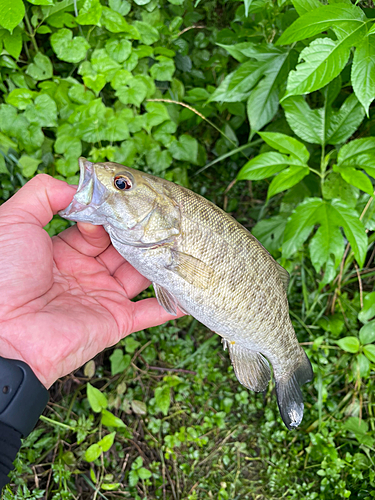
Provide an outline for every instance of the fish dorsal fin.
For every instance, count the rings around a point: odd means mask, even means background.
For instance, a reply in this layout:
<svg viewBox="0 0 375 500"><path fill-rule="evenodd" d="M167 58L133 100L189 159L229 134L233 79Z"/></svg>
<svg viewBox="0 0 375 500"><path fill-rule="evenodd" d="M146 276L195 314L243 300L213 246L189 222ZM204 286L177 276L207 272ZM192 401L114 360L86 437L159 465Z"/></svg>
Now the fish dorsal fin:
<svg viewBox="0 0 375 500"><path fill-rule="evenodd" d="M170 314L177 315L177 308L185 314L189 314L185 309L181 307L181 306L172 294L167 290L161 286L153 282L154 291L155 289L155 294L159 304Z"/></svg>
<svg viewBox="0 0 375 500"><path fill-rule="evenodd" d="M288 291L288 287L290 278L289 274L279 263L275 262L276 264L276 268L283 285L284 288L286 292Z"/></svg>
<svg viewBox="0 0 375 500"><path fill-rule="evenodd" d="M167 267L191 284L200 288L205 289L209 286L213 273L213 269L202 261L188 254L171 249L172 255L172 264Z"/></svg>
<svg viewBox="0 0 375 500"><path fill-rule="evenodd" d="M263 392L267 388L271 375L269 364L267 360L258 352L252 351L228 340L224 339L224 349L228 346L230 357L235 374L239 382L247 388L256 392Z"/></svg>

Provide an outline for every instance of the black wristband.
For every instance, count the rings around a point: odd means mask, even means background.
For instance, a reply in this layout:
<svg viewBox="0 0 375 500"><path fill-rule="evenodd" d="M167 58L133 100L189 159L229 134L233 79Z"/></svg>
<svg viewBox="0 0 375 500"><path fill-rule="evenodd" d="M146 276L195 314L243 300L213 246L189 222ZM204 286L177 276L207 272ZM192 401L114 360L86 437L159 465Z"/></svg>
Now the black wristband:
<svg viewBox="0 0 375 500"><path fill-rule="evenodd" d="M26 437L34 428L49 399L49 394L47 390L38 379L28 365L22 361L5 359L0 356L0 422L5 424L20 432L22 437Z"/></svg>

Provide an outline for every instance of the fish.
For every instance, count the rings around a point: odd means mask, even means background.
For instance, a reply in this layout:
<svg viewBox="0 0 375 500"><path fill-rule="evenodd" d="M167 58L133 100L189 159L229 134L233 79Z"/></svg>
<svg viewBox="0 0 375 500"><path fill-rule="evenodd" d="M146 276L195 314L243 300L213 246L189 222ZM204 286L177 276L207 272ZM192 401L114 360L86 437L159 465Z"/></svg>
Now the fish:
<svg viewBox="0 0 375 500"><path fill-rule="evenodd" d="M224 349L228 349L235 375L243 386L255 392L265 392L271 378L271 364L275 381L277 401L282 419L288 429L295 429L302 422L304 407L301 386L313 379L312 366L304 350L299 344L290 318L287 294L289 274L247 229L212 202L184 187L147 173L112 162L95 163L79 157L80 179L76 194L67 208L58 213L64 218L103 226L117 251L141 274L152 282L157 300L168 313L176 316L177 310L191 315L222 338Z"/></svg>

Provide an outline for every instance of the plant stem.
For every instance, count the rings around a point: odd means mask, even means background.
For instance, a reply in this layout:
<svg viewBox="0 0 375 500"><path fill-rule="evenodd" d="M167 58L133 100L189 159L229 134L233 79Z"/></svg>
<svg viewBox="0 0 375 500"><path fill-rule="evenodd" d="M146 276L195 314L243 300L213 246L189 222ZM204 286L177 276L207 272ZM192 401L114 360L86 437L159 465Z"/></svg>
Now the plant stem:
<svg viewBox="0 0 375 500"><path fill-rule="evenodd" d="M59 426L65 429L74 430L71 426L62 423L51 419L42 415L40 416L40 420L47 422L53 425Z"/></svg>
<svg viewBox="0 0 375 500"><path fill-rule="evenodd" d="M34 48L36 52L39 52L39 49L36 42L35 38L35 34L30 22L27 12L27 10L25 10L25 20L28 28L29 34L30 37L33 44Z"/></svg>

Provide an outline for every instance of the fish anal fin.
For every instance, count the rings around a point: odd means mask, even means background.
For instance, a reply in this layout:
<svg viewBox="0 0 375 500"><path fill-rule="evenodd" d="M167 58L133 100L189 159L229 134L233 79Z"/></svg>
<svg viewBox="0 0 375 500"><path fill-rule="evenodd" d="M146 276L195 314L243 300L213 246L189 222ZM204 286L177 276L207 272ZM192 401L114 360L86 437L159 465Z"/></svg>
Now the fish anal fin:
<svg viewBox="0 0 375 500"><path fill-rule="evenodd" d="M286 292L288 291L288 287L290 279L290 276L288 272L277 262L276 263L276 268L282 283L284 288Z"/></svg>
<svg viewBox="0 0 375 500"><path fill-rule="evenodd" d="M209 285L213 272L212 268L199 259L188 254L172 249L172 264L167 267L189 283L205 290Z"/></svg>
<svg viewBox="0 0 375 500"><path fill-rule="evenodd" d="M161 286L153 282L154 291L155 289L155 294L159 304L170 314L177 315L177 308L185 314L189 314L179 303L171 293L167 290Z"/></svg>
<svg viewBox="0 0 375 500"><path fill-rule="evenodd" d="M313 377L313 373L310 361L304 352L303 353L301 362L297 367L295 371L287 377L276 378L276 391L279 410L282 418L286 426L289 430L296 428L302 422L304 408L302 390L301 392L300 386L307 382L311 381Z"/></svg>
<svg viewBox="0 0 375 500"><path fill-rule="evenodd" d="M271 373L268 361L258 352L252 351L237 344L225 339L225 344L228 348L233 368L238 381L247 388L257 392L263 392L267 387L271 377Z"/></svg>

